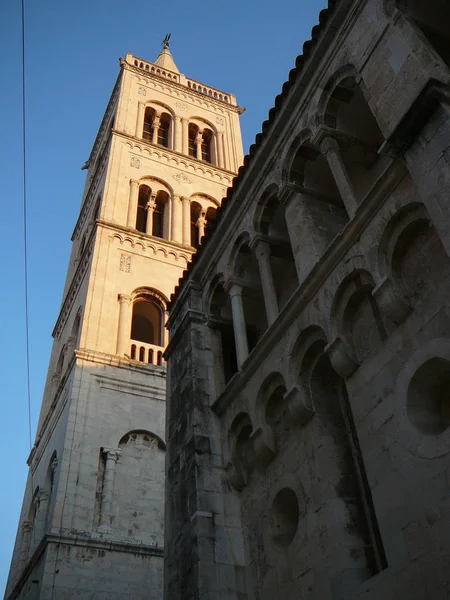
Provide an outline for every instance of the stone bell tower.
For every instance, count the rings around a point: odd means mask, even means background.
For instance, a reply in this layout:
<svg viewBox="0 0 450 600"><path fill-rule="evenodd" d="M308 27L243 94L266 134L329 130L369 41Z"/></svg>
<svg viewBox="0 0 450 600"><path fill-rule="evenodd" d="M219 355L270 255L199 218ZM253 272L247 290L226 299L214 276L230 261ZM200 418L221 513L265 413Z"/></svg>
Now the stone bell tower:
<svg viewBox="0 0 450 600"><path fill-rule="evenodd" d="M72 237L73 245L61 307L53 332L54 341L35 443L28 460L29 473L5 598L60 600L72 598L144 599L161 600L163 593L165 410L166 372L163 355L166 339L167 300L203 235L243 159L238 107L234 96L181 75L171 55L167 37L154 64L128 54L120 63L120 72L85 168L88 172L79 215Z"/></svg>

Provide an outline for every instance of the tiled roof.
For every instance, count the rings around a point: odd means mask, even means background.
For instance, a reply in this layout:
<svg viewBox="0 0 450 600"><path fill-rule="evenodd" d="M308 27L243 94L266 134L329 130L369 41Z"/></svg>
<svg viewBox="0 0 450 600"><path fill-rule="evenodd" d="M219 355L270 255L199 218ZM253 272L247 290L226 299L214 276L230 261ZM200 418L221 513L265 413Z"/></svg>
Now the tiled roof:
<svg viewBox="0 0 450 600"><path fill-rule="evenodd" d="M328 0L328 7L319 13L319 23L313 27L311 34L311 39L307 41L303 44L303 53L297 56L295 63L295 67L290 71L288 80L284 83L280 94L276 96L274 106L269 110L268 117L262 124L262 131L256 135L254 144L250 145L249 152L244 158L243 164L239 169L237 176L233 180L232 185L228 188L226 196L222 200L221 206L217 210L215 219L210 225L197 252L192 256L192 260L184 271L172 295L170 305L174 302L188 278L190 272L201 254L211 238L231 199L238 188L245 174L249 164L254 158L263 140L269 131L274 121L287 97L292 86L302 71L321 35L330 16L333 12L340 0Z"/></svg>

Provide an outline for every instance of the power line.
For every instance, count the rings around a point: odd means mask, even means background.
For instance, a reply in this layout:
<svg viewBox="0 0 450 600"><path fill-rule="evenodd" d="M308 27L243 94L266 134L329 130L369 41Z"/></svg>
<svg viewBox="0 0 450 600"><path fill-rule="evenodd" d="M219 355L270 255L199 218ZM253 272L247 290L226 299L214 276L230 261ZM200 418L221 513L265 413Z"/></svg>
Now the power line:
<svg viewBox="0 0 450 600"><path fill-rule="evenodd" d="M27 391L28 413L29 444L31 450L32 444L31 419L31 402L30 379L29 338L28 294L28 259L27 236L27 196L26 173L26 97L25 74L25 33L24 0L21 0L22 45L22 134L23 156L23 224L24 266L25 311L26 360L26 373Z"/></svg>

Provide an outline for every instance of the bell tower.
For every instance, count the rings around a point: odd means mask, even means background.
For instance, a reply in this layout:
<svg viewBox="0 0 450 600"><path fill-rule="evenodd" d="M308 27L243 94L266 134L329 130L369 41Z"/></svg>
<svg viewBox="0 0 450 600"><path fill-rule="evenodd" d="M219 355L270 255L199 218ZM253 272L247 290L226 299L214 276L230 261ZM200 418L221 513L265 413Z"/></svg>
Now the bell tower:
<svg viewBox="0 0 450 600"><path fill-rule="evenodd" d="M210 223L243 158L238 107L234 96L182 75L173 60L167 35L161 52L154 64L128 54L120 62L120 71L87 163L87 176L79 216L72 235L73 245L61 307L53 332L54 339L35 443L28 459L29 472L5 598L60 600L71 598L145 599L160 600L163 595L165 408L166 371L163 354L166 343L167 300Z"/></svg>

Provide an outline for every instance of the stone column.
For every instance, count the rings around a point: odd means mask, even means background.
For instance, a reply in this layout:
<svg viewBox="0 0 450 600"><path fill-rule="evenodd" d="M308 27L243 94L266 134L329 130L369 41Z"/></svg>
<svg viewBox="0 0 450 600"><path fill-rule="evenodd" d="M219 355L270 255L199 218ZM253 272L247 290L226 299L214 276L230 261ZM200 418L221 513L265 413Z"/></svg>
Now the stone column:
<svg viewBox="0 0 450 600"><path fill-rule="evenodd" d="M119 294L118 298L119 302L119 317L118 326L117 347L116 354L123 356L129 352L130 335L131 329L131 298L129 295Z"/></svg>
<svg viewBox="0 0 450 600"><path fill-rule="evenodd" d="M201 241L205 234L205 231L206 221L204 213L201 213L201 214L196 223L197 228L198 226L199 232L199 243L200 245Z"/></svg>
<svg viewBox="0 0 450 600"><path fill-rule="evenodd" d="M160 117L159 115L155 115L153 122L153 126L152 143L157 145L158 141L158 133Z"/></svg>
<svg viewBox="0 0 450 600"><path fill-rule="evenodd" d="M236 348L236 353L238 366L239 370L246 359L248 355L248 345L245 320L242 298L242 286L233 283L229 286L228 290L231 300L233 324Z"/></svg>
<svg viewBox="0 0 450 600"><path fill-rule="evenodd" d="M181 139L182 143L181 145L183 154L188 155L188 128L189 122L188 118L182 117L181 120L181 126L182 132Z"/></svg>
<svg viewBox="0 0 450 600"><path fill-rule="evenodd" d="M350 218L354 216L357 206L357 201L351 182L340 153L338 142L333 138L329 137L325 137L320 144L320 152L326 157L347 212Z"/></svg>
<svg viewBox="0 0 450 600"><path fill-rule="evenodd" d="M115 467L121 453L121 449L112 449L106 448L102 450L105 458L105 467L103 483L100 524L98 530L102 532L110 532L111 530L112 507L113 503L114 483Z"/></svg>
<svg viewBox="0 0 450 600"><path fill-rule="evenodd" d="M275 320L279 313L277 297L270 260L270 247L268 243L259 240L255 246L255 253L257 258L262 285L266 314L269 327Z"/></svg>
<svg viewBox="0 0 450 600"><path fill-rule="evenodd" d="M131 228L135 228L136 226L137 211L139 191L139 181L132 179L130 179L130 183L129 202L127 218L127 226Z"/></svg>
<svg viewBox="0 0 450 600"><path fill-rule="evenodd" d="M138 109L137 116L136 129L135 136L139 138L143 138L143 130L145 111L145 104L142 102L138 102Z"/></svg>
<svg viewBox="0 0 450 600"><path fill-rule="evenodd" d="M180 196L174 194L171 199L172 205L172 210L171 233L171 240L180 243L182 238L182 234L180 224L181 200Z"/></svg>
<svg viewBox="0 0 450 600"><path fill-rule="evenodd" d="M202 160L202 149L201 147L202 143L203 131L199 130L196 139L196 157L198 160Z"/></svg>
<svg viewBox="0 0 450 600"><path fill-rule="evenodd" d="M190 239L190 199L186 197L182 197L182 243L185 245L190 245L191 240Z"/></svg>
<svg viewBox="0 0 450 600"><path fill-rule="evenodd" d="M216 140L217 154L217 164L220 168L224 168L223 144L223 132L219 132L218 131Z"/></svg>
<svg viewBox="0 0 450 600"><path fill-rule="evenodd" d="M22 534L22 540L20 549L18 569L19 573L23 570L26 565L28 558L30 545L30 541L32 529L32 523L29 521L24 521L21 528Z"/></svg>
<svg viewBox="0 0 450 600"><path fill-rule="evenodd" d="M182 120L180 117L176 116L175 117L173 121L174 127L174 150L181 153L182 151Z"/></svg>
<svg viewBox="0 0 450 600"><path fill-rule="evenodd" d="M150 200L147 202L146 207L147 214L146 219L146 233L150 235L152 235L153 231L153 212L155 208L156 204L156 195L152 193Z"/></svg>

